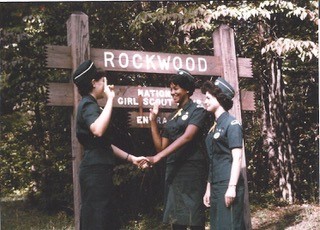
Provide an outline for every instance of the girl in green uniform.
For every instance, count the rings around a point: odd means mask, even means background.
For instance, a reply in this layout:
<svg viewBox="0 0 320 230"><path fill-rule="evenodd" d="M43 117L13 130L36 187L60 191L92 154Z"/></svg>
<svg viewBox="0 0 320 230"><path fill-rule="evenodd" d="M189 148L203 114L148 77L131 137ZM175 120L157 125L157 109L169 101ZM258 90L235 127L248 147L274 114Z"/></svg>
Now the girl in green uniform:
<svg viewBox="0 0 320 230"><path fill-rule="evenodd" d="M171 94L175 103L178 105L178 109L169 118L161 135L157 126L156 119L158 112L158 106L155 104L154 108L150 110L151 132L156 149L158 152L154 157L147 157L153 165L166 157L166 175L165 182L166 186L165 199L165 205L163 221L172 225L172 229L188 229L186 228L203 230L205 223L205 208L202 201L202 197L205 191L206 165L205 158L200 146L201 144L202 131L207 112L202 107L192 101L190 97L193 93L195 89L194 77L188 72L184 70L179 70L177 74L170 79L170 84Z"/></svg>
<svg viewBox="0 0 320 230"><path fill-rule="evenodd" d="M241 166L243 140L241 124L233 117L227 111L232 108L233 104L234 91L230 84L222 78L218 78L214 83L208 81L203 84L201 91L206 95L205 102L206 110L214 114L215 121L206 138L206 146L210 161L208 182L206 191L203 200L204 204L210 208L210 226L212 230L226 230L245 229L243 218L243 209L244 191L243 180L240 172Z"/></svg>
<svg viewBox="0 0 320 230"><path fill-rule="evenodd" d="M115 208L113 204L113 191L112 174L115 161L114 156L127 161L131 162L136 165L145 164L147 159L143 157L136 157L125 152L112 144L112 132L110 129L110 123L113 101L115 94L112 86L107 86L107 80L102 74L97 72L96 68L93 62L89 60L82 63L77 69L73 75L73 80L77 87L82 98L78 106L76 122L76 134L79 141L82 145L84 149L84 156L81 162L79 175L81 195L81 207L80 226L81 230L115 230L119 228L116 222ZM97 100L107 96L106 104L103 110L98 105Z"/></svg>

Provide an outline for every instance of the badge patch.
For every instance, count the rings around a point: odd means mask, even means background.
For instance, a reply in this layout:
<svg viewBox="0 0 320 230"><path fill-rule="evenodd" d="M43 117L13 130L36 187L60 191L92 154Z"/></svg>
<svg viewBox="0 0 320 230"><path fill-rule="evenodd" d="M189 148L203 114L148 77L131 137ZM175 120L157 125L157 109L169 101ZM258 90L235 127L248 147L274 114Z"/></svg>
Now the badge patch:
<svg viewBox="0 0 320 230"><path fill-rule="evenodd" d="M219 133L215 133L213 137L215 138L213 139L218 139L220 137L220 133L218 132Z"/></svg>
<svg viewBox="0 0 320 230"><path fill-rule="evenodd" d="M241 125L241 123L237 120L233 120L231 123L231 125L237 125L235 124Z"/></svg>

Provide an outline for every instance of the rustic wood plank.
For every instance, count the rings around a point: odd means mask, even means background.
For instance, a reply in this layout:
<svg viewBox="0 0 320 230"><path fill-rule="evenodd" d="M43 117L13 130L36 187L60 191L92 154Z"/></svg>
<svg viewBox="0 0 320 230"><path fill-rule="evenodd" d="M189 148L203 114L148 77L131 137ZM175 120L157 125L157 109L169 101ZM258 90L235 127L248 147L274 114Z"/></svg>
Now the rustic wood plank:
<svg viewBox="0 0 320 230"><path fill-rule="evenodd" d="M244 111L254 111L256 110L255 105L255 100L254 102L255 94L253 91L246 91L242 90L240 91L241 105L241 109Z"/></svg>
<svg viewBox="0 0 320 230"><path fill-rule="evenodd" d="M110 71L131 72L151 73L168 74L172 74L176 72L173 62L177 63L181 60L182 66L180 67L190 70L191 73L195 75L212 76L222 76L222 63L220 58L216 56L188 55L184 54L162 53L137 51L123 50L103 49L91 48L91 58L95 63L96 66L102 70ZM47 66L51 68L63 68L70 69L72 68L71 57L71 48L66 46L61 46L47 45ZM251 59L247 58L237 58L237 64L240 77L252 78L252 66ZM105 62L104 55L106 51L109 55L109 61ZM200 66L200 69L195 67L190 69L193 63L196 66ZM206 62L206 71L203 70L205 64ZM112 59L110 55L115 55ZM161 62L158 61L160 58Z"/></svg>
<svg viewBox="0 0 320 230"><path fill-rule="evenodd" d="M238 74L239 77L253 78L252 65L252 60L249 58L237 58L237 62Z"/></svg>
<svg viewBox="0 0 320 230"><path fill-rule="evenodd" d="M68 69L72 69L71 49L71 47L65 46L47 45L46 48L46 56L47 67L50 68L57 68Z"/></svg>
<svg viewBox="0 0 320 230"><path fill-rule="evenodd" d="M52 106L73 106L74 102L74 97L73 84L71 83L49 83L48 92L49 92L49 96L47 105Z"/></svg>
<svg viewBox="0 0 320 230"><path fill-rule="evenodd" d="M175 109L176 105L173 103L169 88L161 87L150 87L128 86L115 86L115 95L113 107L118 108L130 108L134 109L139 108L139 95L143 96L142 97L142 108L152 108L153 104L157 99L160 104L161 108L166 109ZM73 106L73 87L74 87L72 83L49 83L49 97L47 105L52 106ZM255 111L254 102L254 92L241 91L241 101L242 109L248 111ZM205 96L201 93L200 89L196 89L192 97L191 97L196 103L202 104L204 100ZM106 102L105 99L98 100L99 105L104 106Z"/></svg>

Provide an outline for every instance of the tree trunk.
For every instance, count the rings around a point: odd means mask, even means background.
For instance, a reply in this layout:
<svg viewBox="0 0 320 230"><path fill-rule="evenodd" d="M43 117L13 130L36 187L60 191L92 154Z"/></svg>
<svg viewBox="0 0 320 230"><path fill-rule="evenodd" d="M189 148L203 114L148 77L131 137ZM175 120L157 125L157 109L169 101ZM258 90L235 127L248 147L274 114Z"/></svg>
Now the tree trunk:
<svg viewBox="0 0 320 230"><path fill-rule="evenodd" d="M293 204L294 197L293 192L294 172L293 168L294 158L292 147L290 129L288 122L287 113L286 95L284 89L284 83L281 69L282 61L280 58L272 58L268 61L270 68L270 73L265 76L264 83L262 86L262 101L265 112L263 116L263 132L265 135L264 143L268 150L268 154L270 175L270 182L276 196L281 196L283 200Z"/></svg>

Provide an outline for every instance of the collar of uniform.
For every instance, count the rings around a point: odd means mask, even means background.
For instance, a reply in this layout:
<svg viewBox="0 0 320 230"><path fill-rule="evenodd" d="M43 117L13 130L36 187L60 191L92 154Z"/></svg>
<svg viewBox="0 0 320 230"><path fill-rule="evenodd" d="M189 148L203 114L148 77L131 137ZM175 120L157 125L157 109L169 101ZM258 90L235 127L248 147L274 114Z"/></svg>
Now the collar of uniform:
<svg viewBox="0 0 320 230"><path fill-rule="evenodd" d="M86 97L96 102L97 102L97 101L94 96L93 96L90 94L89 94L84 97Z"/></svg>
<svg viewBox="0 0 320 230"><path fill-rule="evenodd" d="M182 110L187 110L188 107L193 103L192 99L188 99L190 100L183 106Z"/></svg>
<svg viewBox="0 0 320 230"><path fill-rule="evenodd" d="M223 120L228 116L228 112L226 111L227 112L223 112L218 118L216 122L218 124L222 122L222 120Z"/></svg>
<svg viewBox="0 0 320 230"><path fill-rule="evenodd" d="M190 98L189 101L182 107L184 108L179 108L177 109L175 115L170 119L172 120L178 116L181 116L182 111L186 111L191 104L192 104L192 100Z"/></svg>

